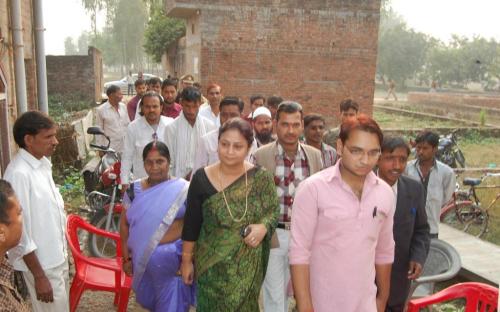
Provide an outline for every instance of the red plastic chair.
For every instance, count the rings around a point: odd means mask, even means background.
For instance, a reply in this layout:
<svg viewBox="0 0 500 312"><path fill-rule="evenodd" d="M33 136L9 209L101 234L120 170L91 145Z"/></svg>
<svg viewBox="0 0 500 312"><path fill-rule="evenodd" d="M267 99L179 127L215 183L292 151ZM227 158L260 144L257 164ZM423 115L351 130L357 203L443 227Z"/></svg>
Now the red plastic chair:
<svg viewBox="0 0 500 312"><path fill-rule="evenodd" d="M132 279L122 271L122 263L120 238L118 234L104 231L89 224L80 217L76 215L68 215L66 237L74 259L75 267L75 275L72 282L70 290L70 312L76 311L81 296L85 290L102 291L106 291L115 293L114 304L118 306L118 311L126 311L130 294ZM88 257L82 253L79 242L78 233L79 228L102 236L110 238L116 241L117 251L117 258L100 258Z"/></svg>
<svg viewBox="0 0 500 312"><path fill-rule="evenodd" d="M486 284L471 282L466 282L453 285L431 296L412 300L409 303L407 312L418 312L420 309L430 305L447 301L462 298L466 300L465 312L494 312L497 308L499 292L497 288Z"/></svg>

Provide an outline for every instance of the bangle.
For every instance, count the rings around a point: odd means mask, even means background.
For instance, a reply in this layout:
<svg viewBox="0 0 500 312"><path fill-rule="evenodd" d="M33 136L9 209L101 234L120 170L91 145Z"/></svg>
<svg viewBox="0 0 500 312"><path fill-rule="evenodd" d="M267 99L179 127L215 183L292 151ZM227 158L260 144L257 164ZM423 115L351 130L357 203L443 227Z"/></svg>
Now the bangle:
<svg viewBox="0 0 500 312"><path fill-rule="evenodd" d="M130 257L122 257L122 261L125 263L130 261L133 259Z"/></svg>
<svg viewBox="0 0 500 312"><path fill-rule="evenodd" d="M187 257L191 257L195 254L192 252L182 252L182 257L187 256Z"/></svg>

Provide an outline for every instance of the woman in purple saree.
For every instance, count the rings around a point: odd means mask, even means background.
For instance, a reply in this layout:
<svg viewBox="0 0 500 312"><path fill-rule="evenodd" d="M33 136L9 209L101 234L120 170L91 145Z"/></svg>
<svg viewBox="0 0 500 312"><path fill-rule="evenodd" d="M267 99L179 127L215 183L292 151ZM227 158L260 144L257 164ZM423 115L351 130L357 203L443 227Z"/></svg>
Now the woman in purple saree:
<svg viewBox="0 0 500 312"><path fill-rule="evenodd" d="M133 276L133 288L136 294L136 299L139 304L150 311L186 312L194 302L195 295L194 287L185 285L178 274L182 250L181 234L188 186L188 182L179 178L169 178L168 170L170 161L169 151L164 143L155 141L147 144L143 152L144 167L149 177L134 182L129 186L124 199L124 205L127 209L122 214L120 232L123 249L124 272Z"/></svg>

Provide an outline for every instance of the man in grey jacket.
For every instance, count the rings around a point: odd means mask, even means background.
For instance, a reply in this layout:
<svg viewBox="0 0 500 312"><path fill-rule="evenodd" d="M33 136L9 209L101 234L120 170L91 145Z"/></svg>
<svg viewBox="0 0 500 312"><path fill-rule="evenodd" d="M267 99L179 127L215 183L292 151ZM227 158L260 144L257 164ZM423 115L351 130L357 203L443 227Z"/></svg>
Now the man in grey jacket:
<svg viewBox="0 0 500 312"><path fill-rule="evenodd" d="M276 127L277 141L260 147L254 154L255 163L265 168L274 174L275 183L280 203L280 216L276 234L280 246L271 250L266 276L263 284L264 302L264 312L288 312L288 302L286 292L290 276L288 258L288 249L290 234L291 209L296 189L301 181L321 170L323 166L321 152L313 147L300 143L299 139L304 129L302 106L298 103L290 101L285 101L279 105L275 116L276 120Z"/></svg>

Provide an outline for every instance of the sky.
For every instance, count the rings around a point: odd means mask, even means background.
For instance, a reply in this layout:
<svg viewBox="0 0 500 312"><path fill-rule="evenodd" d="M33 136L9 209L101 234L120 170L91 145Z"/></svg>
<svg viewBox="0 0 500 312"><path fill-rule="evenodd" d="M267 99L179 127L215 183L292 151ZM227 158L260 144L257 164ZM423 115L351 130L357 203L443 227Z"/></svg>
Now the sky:
<svg viewBox="0 0 500 312"><path fill-rule="evenodd" d="M477 34L488 39L493 38L500 42L500 1L496 0L391 0L393 10L403 16L409 26L416 30L433 36L444 41L451 39L451 34L456 34L463 35L470 38Z"/></svg>
<svg viewBox="0 0 500 312"><path fill-rule="evenodd" d="M45 47L47 55L64 55L64 39L71 36L74 40L75 44L77 39L83 31L91 31L91 21L90 17L85 11L81 4L81 0L43 0L43 15L45 30ZM102 13L97 20L98 27L103 27L105 22L105 18Z"/></svg>
<svg viewBox="0 0 500 312"><path fill-rule="evenodd" d="M444 41L448 41L453 33L469 37L480 35L487 38L494 38L500 42L500 0L391 0L392 8L406 19L408 25L416 30L433 36ZM44 14L46 54L58 55L64 53L64 41L66 37L73 37L75 41L83 30L90 31L91 26L90 19L81 5L81 0L43 0ZM98 27L103 27L106 19L102 13L98 18Z"/></svg>

